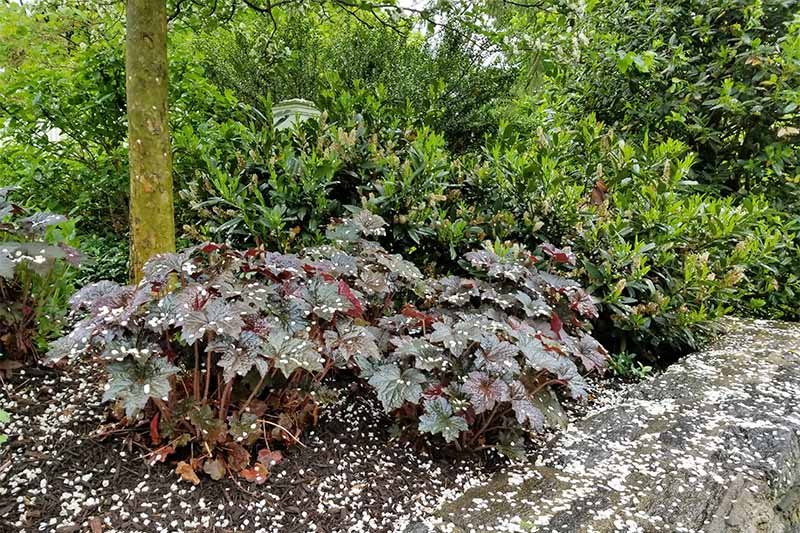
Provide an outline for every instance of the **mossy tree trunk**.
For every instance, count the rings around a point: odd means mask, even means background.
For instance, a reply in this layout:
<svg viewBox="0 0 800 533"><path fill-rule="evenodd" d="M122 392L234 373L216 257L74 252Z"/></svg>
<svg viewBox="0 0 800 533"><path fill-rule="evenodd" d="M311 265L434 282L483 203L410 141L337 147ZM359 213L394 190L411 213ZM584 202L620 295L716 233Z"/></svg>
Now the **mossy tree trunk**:
<svg viewBox="0 0 800 533"><path fill-rule="evenodd" d="M167 21L165 0L126 0L126 83L130 178L131 276L136 283L141 279L143 265L152 255L175 250L175 230L173 198L172 163L167 111Z"/></svg>

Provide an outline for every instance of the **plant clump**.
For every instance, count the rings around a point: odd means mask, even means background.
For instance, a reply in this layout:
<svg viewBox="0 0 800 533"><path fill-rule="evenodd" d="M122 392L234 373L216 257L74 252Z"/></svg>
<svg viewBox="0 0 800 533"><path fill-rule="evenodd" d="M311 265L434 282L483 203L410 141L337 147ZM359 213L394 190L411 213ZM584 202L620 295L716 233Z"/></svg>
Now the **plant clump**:
<svg viewBox="0 0 800 533"><path fill-rule="evenodd" d="M103 280L79 290L69 302L80 318L70 333L52 344L50 360L88 355L104 362L108 375L104 399L117 402L121 424L143 427L138 438L153 447L152 460L178 459L177 472L193 483L201 470L216 479L234 473L258 483L268 478L270 465L281 459L279 448L300 441L303 430L316 422L320 407L336 396L326 377L356 380L373 388L386 411L395 415L408 434L433 434L461 448L507 447L523 429L541 430L545 419L537 404L538 395L557 385L575 399L586 396L586 385L578 369L602 370L607 352L587 333L585 320L597 315L590 297L578 285L534 268L537 258L519 247L498 245L466 255L467 267L486 274L486 279L456 278L426 279L416 266L370 240L386 233L384 219L365 210L328 228L328 243L296 254L281 254L260 248L238 251L224 245L208 244L150 259L144 270L144 280L134 287Z"/></svg>
<svg viewBox="0 0 800 533"><path fill-rule="evenodd" d="M537 269L535 265L543 259L530 254L520 247L487 244L485 249L467 253L465 259L466 267L479 277L448 276L428 283L417 307L406 304L401 313L381 319L378 324L383 341L378 361L357 357L362 376L375 388L385 410L395 414L401 426L420 433L434 434L459 448L495 447L506 455L518 455L526 429L542 431L546 423L546 408L555 388L574 399L585 399L588 387L581 372L601 371L606 367L607 352L588 332L588 319L597 318L597 311L590 297L578 284Z"/></svg>

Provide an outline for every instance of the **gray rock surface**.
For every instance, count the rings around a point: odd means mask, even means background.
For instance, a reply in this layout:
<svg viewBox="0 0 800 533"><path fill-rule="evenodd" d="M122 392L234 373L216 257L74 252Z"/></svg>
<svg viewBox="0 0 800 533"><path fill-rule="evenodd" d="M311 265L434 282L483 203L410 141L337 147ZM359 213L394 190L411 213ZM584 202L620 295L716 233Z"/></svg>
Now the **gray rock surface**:
<svg viewBox="0 0 800 533"><path fill-rule="evenodd" d="M657 377L633 387L622 401L600 409L572 426L534 463L513 465L485 485L476 487L440 509L435 519L416 524L416 531L531 531L590 532L609 531L800 532L800 324L737 320L728 322L730 332L708 350L688 356Z"/></svg>

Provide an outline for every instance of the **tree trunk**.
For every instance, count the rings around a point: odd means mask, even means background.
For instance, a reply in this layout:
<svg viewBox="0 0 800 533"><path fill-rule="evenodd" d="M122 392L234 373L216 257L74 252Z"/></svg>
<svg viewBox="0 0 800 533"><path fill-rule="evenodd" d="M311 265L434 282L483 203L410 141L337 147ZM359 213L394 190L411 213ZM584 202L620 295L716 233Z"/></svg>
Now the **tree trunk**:
<svg viewBox="0 0 800 533"><path fill-rule="evenodd" d="M142 266L152 255L175 250L175 229L173 199L172 164L167 113L167 25L165 0L127 0L126 15L126 79L130 180L131 276L136 283L142 278Z"/></svg>

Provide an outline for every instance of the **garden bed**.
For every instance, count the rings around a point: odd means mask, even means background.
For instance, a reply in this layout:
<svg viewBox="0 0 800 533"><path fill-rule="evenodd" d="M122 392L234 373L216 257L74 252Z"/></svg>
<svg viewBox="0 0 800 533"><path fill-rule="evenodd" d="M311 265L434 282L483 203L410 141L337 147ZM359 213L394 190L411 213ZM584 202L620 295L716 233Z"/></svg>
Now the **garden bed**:
<svg viewBox="0 0 800 533"><path fill-rule="evenodd" d="M433 513L443 502L453 499L470 487L486 481L500 463L492 456L432 457L427 450L391 439L391 423L374 397L360 392L348 395L322 414L319 425L302 439L305 446L291 446L263 486L229 478L216 482L204 477L198 486L180 480L171 463L148 463L147 451L134 445L124 432L100 435L115 430L108 423L108 406L100 402L102 390L99 367L75 366L66 370L35 368L12 376L0 394L0 407L12 415L5 431L11 438L0 454L0 529L12 531L173 531L402 531L410 523ZM619 391L606 386L592 402L605 402ZM543 442L531 444L530 453L536 454ZM583 416L583 410L572 410L569 417Z"/></svg>

